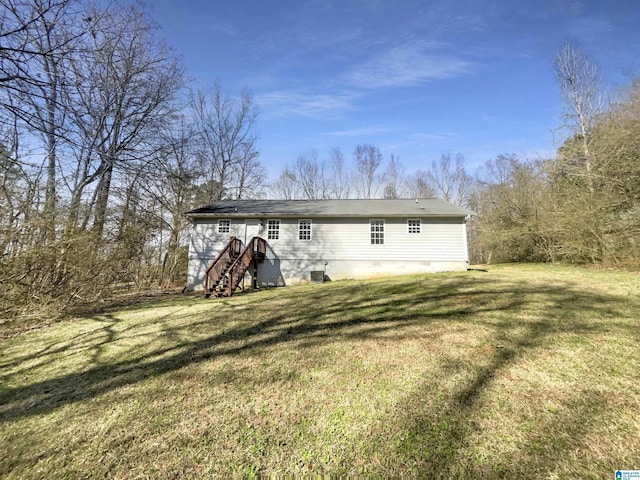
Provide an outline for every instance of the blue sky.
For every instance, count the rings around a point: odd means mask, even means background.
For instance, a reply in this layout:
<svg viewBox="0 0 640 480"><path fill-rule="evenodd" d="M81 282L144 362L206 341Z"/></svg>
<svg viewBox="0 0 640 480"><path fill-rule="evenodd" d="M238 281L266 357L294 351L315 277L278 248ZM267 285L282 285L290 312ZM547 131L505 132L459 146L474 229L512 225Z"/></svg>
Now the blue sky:
<svg viewBox="0 0 640 480"><path fill-rule="evenodd" d="M407 171L427 167L444 152L463 153L469 171L502 152L534 157L552 156L561 138L562 106L552 69L553 54L570 39L598 65L610 93L640 74L640 0L577 1L401 0L224 0L153 0L148 9L162 28L161 33L180 55L187 72L194 80L206 82L219 77L225 90L236 97L244 85L251 90L260 108L258 127L261 159L272 178L301 153L315 148L322 159L334 145L340 147L348 159L357 144L369 143L379 147L387 160L392 153L399 156Z"/></svg>

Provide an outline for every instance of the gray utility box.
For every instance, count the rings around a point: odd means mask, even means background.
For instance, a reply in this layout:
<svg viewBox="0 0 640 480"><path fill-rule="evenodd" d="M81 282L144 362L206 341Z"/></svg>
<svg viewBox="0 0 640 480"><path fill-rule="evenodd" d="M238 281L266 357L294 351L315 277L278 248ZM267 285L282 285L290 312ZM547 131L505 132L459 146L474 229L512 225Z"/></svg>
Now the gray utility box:
<svg viewBox="0 0 640 480"><path fill-rule="evenodd" d="M310 271L310 279L311 283L323 283L324 281L324 271Z"/></svg>

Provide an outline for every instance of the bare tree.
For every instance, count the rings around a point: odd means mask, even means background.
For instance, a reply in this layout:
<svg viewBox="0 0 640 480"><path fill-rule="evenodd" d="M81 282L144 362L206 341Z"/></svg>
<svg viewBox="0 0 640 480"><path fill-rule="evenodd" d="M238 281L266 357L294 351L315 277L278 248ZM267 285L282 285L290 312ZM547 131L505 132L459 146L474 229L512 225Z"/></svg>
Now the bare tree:
<svg viewBox="0 0 640 480"><path fill-rule="evenodd" d="M393 154L391 154L390 160L383 176L385 185L383 194L384 198L391 199L400 198L402 195L402 187L404 174L403 173L404 168L399 158Z"/></svg>
<svg viewBox="0 0 640 480"><path fill-rule="evenodd" d="M276 181L272 182L270 186L271 196L275 198L286 200L299 199L299 186L295 174L287 165Z"/></svg>
<svg viewBox="0 0 640 480"><path fill-rule="evenodd" d="M158 249L160 267L158 277L159 284L163 286L182 281L180 265L184 260L181 255L180 245L185 243L183 237L188 224L184 212L199 205L195 205L197 190L195 186L199 176L196 158L194 154L194 135L190 128L182 122L168 127L160 136L161 147L155 154L154 169L145 169L143 181L138 183L137 189L143 191L145 197L149 198L151 207L145 215L153 219L152 223L157 226L159 236Z"/></svg>
<svg viewBox="0 0 640 480"><path fill-rule="evenodd" d="M0 259L6 255L10 257L17 255L25 246L32 244L29 221L38 207L38 191L41 169L37 167L34 168L21 160L20 142L20 136L16 122L12 128L0 129Z"/></svg>
<svg viewBox="0 0 640 480"><path fill-rule="evenodd" d="M182 84L182 73L171 50L153 37L153 27L145 18L142 12L131 6L124 9L114 9L101 15L100 21L87 46L88 53L73 64L74 84L78 86L69 101L74 102L73 119L78 131L76 146L78 162L73 174L70 224L74 224L79 200L87 186L97 181L94 193L93 231L100 237L104 228L109 197L115 169L139 168L134 163L146 160L154 148L149 140L155 136L160 127L170 120L175 108L173 101Z"/></svg>
<svg viewBox="0 0 640 480"><path fill-rule="evenodd" d="M247 191L249 179L261 180L261 175L257 175L258 162L257 137L255 130L258 112L252 96L247 89L243 89L239 103L235 102L223 92L221 81L217 80L210 88L199 87L191 96L190 102L199 146L198 151L201 161L201 170L208 183L219 185L219 191L213 192L210 201L224 198L235 192L241 195Z"/></svg>
<svg viewBox="0 0 640 480"><path fill-rule="evenodd" d="M42 62L42 58L54 55L62 55L69 50L69 45L85 34L87 30L78 30L75 35L67 36L49 36L49 32L40 28L43 25L48 25L50 30L55 28L55 23L61 19L60 12L68 13L72 0L0 0L0 72L0 83L6 88L20 90L15 81L24 82L32 86L45 85L46 80L39 76L31 69L34 60ZM86 23L90 23L91 19L85 18ZM40 47L44 45L48 46L44 50ZM52 38L57 41L51 43Z"/></svg>
<svg viewBox="0 0 640 480"><path fill-rule="evenodd" d="M2 80L4 94L2 106L11 112L41 137L45 152L44 161L46 176L44 211L46 222L46 237L50 242L55 235L55 224L57 173L59 144L67 126L67 109L62 100L64 89L70 85L67 76L69 58L78 51L78 42L86 31L86 25L71 8L71 2L66 0L3 0L0 4L2 32L0 38L3 42L0 52L0 63L3 69Z"/></svg>
<svg viewBox="0 0 640 480"><path fill-rule="evenodd" d="M298 156L293 166L293 173L300 192L303 198L311 200L325 199L328 198L328 191L324 163L319 161L317 152L313 149Z"/></svg>
<svg viewBox="0 0 640 480"><path fill-rule="evenodd" d="M414 198L432 198L436 196L435 190L431 184L430 176L429 173L423 170L416 170L406 181L407 189L410 196Z"/></svg>
<svg viewBox="0 0 640 480"><path fill-rule="evenodd" d="M334 147L330 150L328 164L328 170L329 196L335 199L345 199L349 197L351 186L351 179L345 163L344 155L339 147Z"/></svg>
<svg viewBox="0 0 640 480"><path fill-rule="evenodd" d="M378 148L374 146L366 144L362 144L357 146L354 152L354 156L357 174L356 185L356 190L359 198L374 198L377 194L379 183L379 179L378 170L383 160L382 154Z"/></svg>
<svg viewBox="0 0 640 480"><path fill-rule="evenodd" d="M238 199L245 198L261 198L265 195L266 181L266 173L264 168L258 157L258 152L254 150L253 154L248 154L243 156L235 167L234 173L236 180L233 190L233 196Z"/></svg>
<svg viewBox="0 0 640 480"><path fill-rule="evenodd" d="M474 259L484 263L511 261L544 261L553 260L553 233L548 225L559 224L548 217L547 193L544 162L522 160L514 155L499 155L494 159L486 162L478 173L478 190L471 196L469 205L478 215L478 221L473 223L469 231Z"/></svg>
<svg viewBox="0 0 640 480"><path fill-rule="evenodd" d="M597 119L603 108L603 101L597 67L572 43L568 42L555 55L553 64L556 78L559 84L566 111L565 117L573 133L579 136L581 145L582 155L583 174L586 178L587 187L590 193L594 192L593 177L593 161L591 157L590 146L591 133Z"/></svg>
<svg viewBox="0 0 640 480"><path fill-rule="evenodd" d="M461 153L457 153L454 160L449 152L441 155L440 161L433 161L431 168L428 173L429 183L437 196L461 206L467 206L473 186L473 178L467 174L463 166L464 158Z"/></svg>

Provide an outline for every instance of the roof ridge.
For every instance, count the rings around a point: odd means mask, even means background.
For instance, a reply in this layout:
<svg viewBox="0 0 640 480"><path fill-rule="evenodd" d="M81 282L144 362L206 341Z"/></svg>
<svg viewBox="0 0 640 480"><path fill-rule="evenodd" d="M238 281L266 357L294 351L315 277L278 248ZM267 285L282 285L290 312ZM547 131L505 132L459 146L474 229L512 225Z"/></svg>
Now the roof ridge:
<svg viewBox="0 0 640 480"><path fill-rule="evenodd" d="M473 212L442 199L430 198L413 198L398 199L326 199L310 200L300 199L288 200L266 199L230 199L220 200L185 213L188 216L204 216L213 217L227 216L232 217L303 216L330 217L382 217L386 216L395 217L441 216L460 217L474 214Z"/></svg>

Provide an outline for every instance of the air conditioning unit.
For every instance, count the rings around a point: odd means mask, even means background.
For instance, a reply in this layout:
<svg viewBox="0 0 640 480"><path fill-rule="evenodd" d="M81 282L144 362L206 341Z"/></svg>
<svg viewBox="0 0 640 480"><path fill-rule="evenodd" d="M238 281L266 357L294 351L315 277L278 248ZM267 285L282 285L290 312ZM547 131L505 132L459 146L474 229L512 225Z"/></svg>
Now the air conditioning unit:
<svg viewBox="0 0 640 480"><path fill-rule="evenodd" d="M325 276L324 271L310 271L310 279L311 283L323 283L324 281Z"/></svg>

